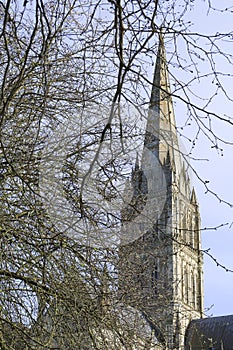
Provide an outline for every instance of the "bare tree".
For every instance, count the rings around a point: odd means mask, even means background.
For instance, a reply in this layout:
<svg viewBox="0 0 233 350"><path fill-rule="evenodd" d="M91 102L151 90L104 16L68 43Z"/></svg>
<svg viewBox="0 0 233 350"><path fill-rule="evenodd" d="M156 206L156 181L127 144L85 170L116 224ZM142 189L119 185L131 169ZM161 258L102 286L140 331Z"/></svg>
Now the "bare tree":
<svg viewBox="0 0 233 350"><path fill-rule="evenodd" d="M218 115L207 109L216 92L212 93L204 103L192 98L192 84L207 77L213 78L220 90L230 99L221 81L222 73L215 69L215 55L222 55L231 65L233 56L221 50L221 41L231 38L232 33L220 33L210 36L193 32L186 21L186 14L194 5L189 1L102 1L63 0L55 1L34 0L21 2L8 0L0 2L1 23L0 28L0 80L1 84L0 113L1 118L0 221L1 243L0 264L1 286L0 309L0 336L2 349L110 349L111 343L115 349L157 348L164 345L158 330L149 330L138 312L132 310L132 305L123 309L118 290L118 269L117 233L121 228L122 213L121 209L125 191L125 182L129 181L137 149L143 144L142 135L144 131L152 84L153 66L161 33L168 48L168 67L172 80L172 96L186 106L188 113L184 124L195 123L195 132L190 153L201 132L205 135L213 147L219 150L220 139L210 123L215 118L232 125L231 118ZM209 66L209 72L202 74L198 67L204 56ZM181 69L187 73L185 82L181 82L176 74ZM109 211L101 202L114 203L114 211ZM208 184L203 181L204 186L218 198L218 194L208 188ZM137 203L131 203L134 210L141 211ZM161 307L167 296L161 293ZM95 240L96 231L101 239L98 244ZM94 195L88 192L88 187L96 191ZM178 239L178 244L185 245L189 244ZM95 180L90 177L95 170ZM209 11L213 10L209 0Z"/></svg>

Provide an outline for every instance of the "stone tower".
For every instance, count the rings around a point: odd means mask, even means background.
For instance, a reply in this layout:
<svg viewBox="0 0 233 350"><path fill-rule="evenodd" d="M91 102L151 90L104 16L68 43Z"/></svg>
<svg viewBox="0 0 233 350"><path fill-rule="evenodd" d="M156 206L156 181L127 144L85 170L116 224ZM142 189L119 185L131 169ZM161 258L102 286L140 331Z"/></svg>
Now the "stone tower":
<svg viewBox="0 0 233 350"><path fill-rule="evenodd" d="M186 328L191 319L202 318L203 308L202 256L201 252L200 219L198 205L194 189L191 187L186 163L179 146L172 100L170 90L169 77L163 40L160 37L147 123L141 165L137 159L132 175L131 184L134 193L131 203L126 205L122 212L122 226L126 228L123 236L132 235L132 231L140 227L141 233L136 240L128 241L123 239L119 254L120 258L119 275L119 287L121 298L127 304L143 312L144 316L156 331L156 336L166 349L183 349ZM140 222L135 226L130 226L131 222L136 220L140 213Z"/></svg>

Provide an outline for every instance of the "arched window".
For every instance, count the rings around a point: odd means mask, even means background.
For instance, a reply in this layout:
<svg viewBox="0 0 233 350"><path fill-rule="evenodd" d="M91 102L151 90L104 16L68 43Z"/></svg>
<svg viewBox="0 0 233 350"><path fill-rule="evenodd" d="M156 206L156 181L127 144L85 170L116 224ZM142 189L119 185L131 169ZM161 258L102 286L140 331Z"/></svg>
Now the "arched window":
<svg viewBox="0 0 233 350"><path fill-rule="evenodd" d="M185 270L184 269L184 263L185 262L181 261L181 296L182 300L184 300L185 292L184 277Z"/></svg>
<svg viewBox="0 0 233 350"><path fill-rule="evenodd" d="M186 303L188 304L189 302L189 285L188 270L186 266L185 270L184 279L184 286L185 286L184 288L185 294L184 298Z"/></svg>
<svg viewBox="0 0 233 350"><path fill-rule="evenodd" d="M174 231L175 237L178 237L179 233L179 227L180 229L179 224L179 202L176 196L174 196L174 218L175 224Z"/></svg>
<svg viewBox="0 0 233 350"><path fill-rule="evenodd" d="M198 276L196 276L196 291L197 289L196 296L196 306L198 310L200 309L201 305L201 296L200 285L200 281Z"/></svg>
<svg viewBox="0 0 233 350"><path fill-rule="evenodd" d="M191 278L192 288L192 299L193 307L196 308L196 281L195 276L192 272L191 274Z"/></svg>
<svg viewBox="0 0 233 350"><path fill-rule="evenodd" d="M189 243L191 247L194 247L194 229L193 214L194 213L190 212L189 221Z"/></svg>
<svg viewBox="0 0 233 350"><path fill-rule="evenodd" d="M178 218L179 222L178 225L179 223L179 234L182 239L183 237L182 223L183 211L183 205L181 199L179 202L179 214Z"/></svg>
<svg viewBox="0 0 233 350"><path fill-rule="evenodd" d="M194 237L194 247L196 250L199 246L199 222L197 217L195 217L193 221L194 221L193 225L194 225L193 229Z"/></svg>
<svg viewBox="0 0 233 350"><path fill-rule="evenodd" d="M186 222L186 212L184 208L182 216L182 235L183 239L186 243L187 240L186 233L186 227L187 229Z"/></svg>

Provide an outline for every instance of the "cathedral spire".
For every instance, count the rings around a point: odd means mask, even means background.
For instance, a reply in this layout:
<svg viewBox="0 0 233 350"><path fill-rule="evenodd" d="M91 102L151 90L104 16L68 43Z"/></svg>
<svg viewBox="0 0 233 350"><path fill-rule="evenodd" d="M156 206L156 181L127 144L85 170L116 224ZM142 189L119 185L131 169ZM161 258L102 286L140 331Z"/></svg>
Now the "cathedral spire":
<svg viewBox="0 0 233 350"><path fill-rule="evenodd" d="M153 79L153 83L150 102L150 108L155 110L159 112L158 108L160 107L161 109L161 104L165 99L166 103L171 102L170 91L170 86L169 75L166 56L164 41L163 34L159 34L159 43L156 61L154 75Z"/></svg>
<svg viewBox="0 0 233 350"><path fill-rule="evenodd" d="M132 174L133 197L131 190L130 195L131 202L122 213L122 221L128 225L123 227L124 242L120 247L120 278L121 298L129 305L140 310L152 324L158 325L166 344L166 349L170 350L175 349L179 350L184 349L184 334L190 319L202 317L202 260L200 239L200 217L195 192L190 193L190 184L187 169L184 165L185 158L180 151L174 116L172 98L170 90L169 75L162 33L159 39L158 51L155 68L143 150L139 163L138 156ZM131 237L135 237L137 231L137 239L131 240Z"/></svg>
<svg viewBox="0 0 233 350"><path fill-rule="evenodd" d="M171 93L168 68L166 57L163 35L162 32L159 37L159 43L157 57L155 67L151 96L150 101L149 112L146 130L145 146L154 151L162 163L166 157L168 149L170 152L171 157L175 161L177 155L175 155L175 150L178 150L178 144L177 139L176 126Z"/></svg>

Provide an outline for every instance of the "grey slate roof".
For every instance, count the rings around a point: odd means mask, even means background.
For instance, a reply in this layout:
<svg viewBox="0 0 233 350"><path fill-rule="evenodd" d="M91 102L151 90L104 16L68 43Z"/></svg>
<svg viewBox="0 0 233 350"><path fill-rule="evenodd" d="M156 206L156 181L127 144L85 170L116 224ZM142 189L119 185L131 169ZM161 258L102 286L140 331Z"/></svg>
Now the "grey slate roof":
<svg viewBox="0 0 233 350"><path fill-rule="evenodd" d="M186 333L185 346L185 350L207 350L211 349L216 350L233 350L233 315L227 315L229 316L224 316L207 318L195 320L190 322L189 326Z"/></svg>

